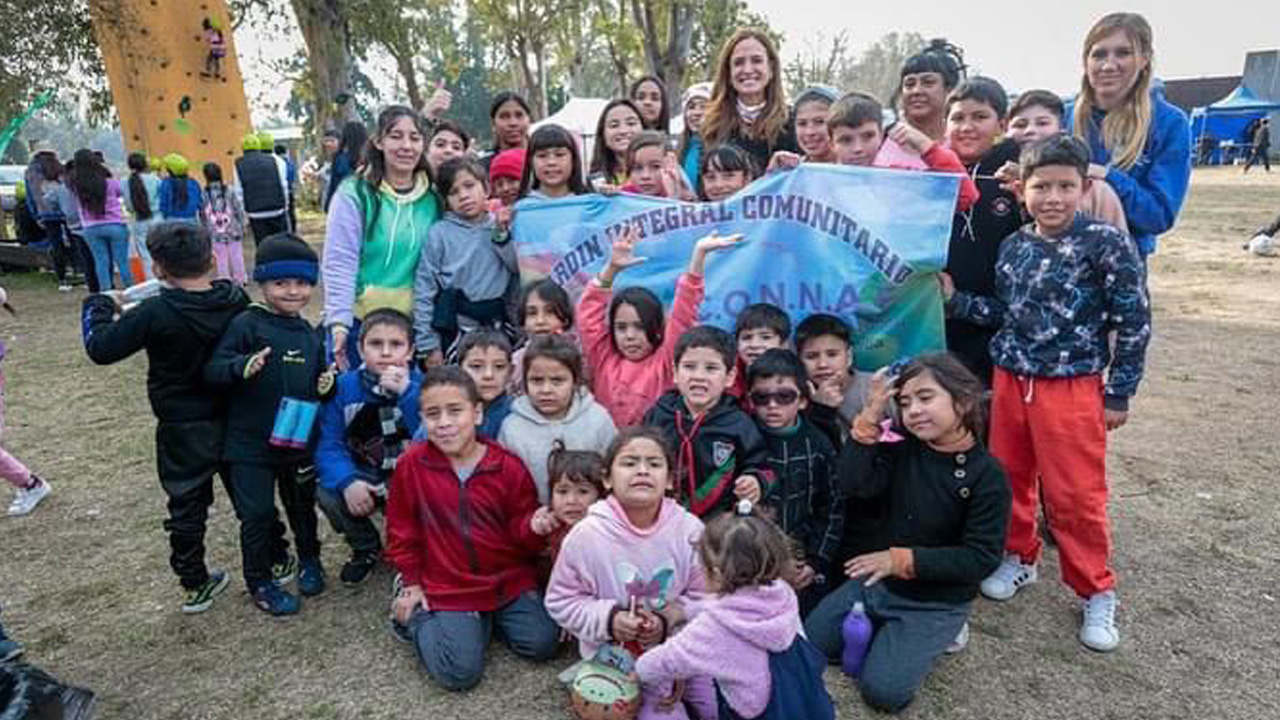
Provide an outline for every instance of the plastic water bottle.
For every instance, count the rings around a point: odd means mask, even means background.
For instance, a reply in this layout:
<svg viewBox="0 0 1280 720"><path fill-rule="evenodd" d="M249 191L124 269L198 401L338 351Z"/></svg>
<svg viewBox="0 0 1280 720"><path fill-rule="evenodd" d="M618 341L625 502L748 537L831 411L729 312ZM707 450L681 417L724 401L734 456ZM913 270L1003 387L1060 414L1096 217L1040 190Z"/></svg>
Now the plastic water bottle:
<svg viewBox="0 0 1280 720"><path fill-rule="evenodd" d="M870 618L866 615L863 603L857 601L842 623L842 633L844 644L842 655L842 666L845 673L852 677L857 678L860 674L861 668L873 636L873 628Z"/></svg>
<svg viewBox="0 0 1280 720"><path fill-rule="evenodd" d="M134 285L121 291L118 296L122 311L129 311L148 298L159 294L163 286L162 282L157 279L151 279Z"/></svg>

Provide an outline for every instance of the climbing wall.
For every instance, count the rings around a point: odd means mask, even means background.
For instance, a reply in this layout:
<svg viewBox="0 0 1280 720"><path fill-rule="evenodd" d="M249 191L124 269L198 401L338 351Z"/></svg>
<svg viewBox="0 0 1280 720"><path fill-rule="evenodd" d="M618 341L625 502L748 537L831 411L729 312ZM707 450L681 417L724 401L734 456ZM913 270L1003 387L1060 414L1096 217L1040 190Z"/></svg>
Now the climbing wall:
<svg viewBox="0 0 1280 720"><path fill-rule="evenodd" d="M191 161L192 175L202 180L199 168L209 161L219 162L226 178L231 179L234 159L240 155L240 140L252 127L225 0L97 0L90 2L95 34L102 51L126 152L140 151L154 157L177 151ZM221 60L221 78L202 77L209 49L201 24L206 17L220 24L227 46L226 56Z"/></svg>

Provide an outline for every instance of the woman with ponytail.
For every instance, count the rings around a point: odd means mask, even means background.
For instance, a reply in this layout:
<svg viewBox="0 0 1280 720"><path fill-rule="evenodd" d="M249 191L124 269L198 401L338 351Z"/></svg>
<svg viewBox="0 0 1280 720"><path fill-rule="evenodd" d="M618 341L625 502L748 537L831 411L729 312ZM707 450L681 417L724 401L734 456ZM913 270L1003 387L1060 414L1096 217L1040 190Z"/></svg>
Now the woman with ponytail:
<svg viewBox="0 0 1280 720"><path fill-rule="evenodd" d="M1144 257L1155 251L1157 236L1169 230L1174 224L1188 190L1192 160L1190 128L1186 114L1165 100L1162 91L1152 85L1154 52L1152 29L1143 16L1133 13L1110 13L1099 20L1088 33L1083 46L1084 74L1080 92L1067 111L1066 126L1088 144L1093 159L1088 173L1092 180L1105 180L1119 195L1131 234Z"/></svg>
<svg viewBox="0 0 1280 720"><path fill-rule="evenodd" d="M128 155L127 162L130 172L127 184L127 191L124 195L124 203L132 219L128 224L132 242L138 253L147 279L151 279L151 259L146 244L147 233L159 219L159 195L160 179L151 172L147 156L139 151Z"/></svg>

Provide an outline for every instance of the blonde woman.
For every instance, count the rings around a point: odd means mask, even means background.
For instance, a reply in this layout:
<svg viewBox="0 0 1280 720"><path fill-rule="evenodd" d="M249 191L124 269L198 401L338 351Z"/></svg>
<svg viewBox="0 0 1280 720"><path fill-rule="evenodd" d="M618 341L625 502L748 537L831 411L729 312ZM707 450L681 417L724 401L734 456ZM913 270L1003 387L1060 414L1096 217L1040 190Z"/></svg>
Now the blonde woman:
<svg viewBox="0 0 1280 720"><path fill-rule="evenodd" d="M1089 145L1092 158L1089 174L1092 179L1106 181L1120 197L1130 232L1144 257L1154 252L1158 236L1173 227L1188 189L1192 161L1190 128L1186 114L1165 100L1161 91L1152 87L1154 53L1151 27L1141 15L1130 13L1112 13L1101 18L1088 33L1083 46L1084 73L1081 91L1067 111L1066 126Z"/></svg>

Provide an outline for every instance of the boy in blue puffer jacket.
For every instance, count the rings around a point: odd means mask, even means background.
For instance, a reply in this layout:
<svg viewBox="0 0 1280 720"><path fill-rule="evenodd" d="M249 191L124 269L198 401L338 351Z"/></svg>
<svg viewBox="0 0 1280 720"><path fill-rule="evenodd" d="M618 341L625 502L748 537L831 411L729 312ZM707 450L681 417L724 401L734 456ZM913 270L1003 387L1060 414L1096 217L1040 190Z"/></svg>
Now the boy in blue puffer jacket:
<svg viewBox="0 0 1280 720"><path fill-rule="evenodd" d="M418 431L420 420L418 405L422 376L410 363L413 354L412 319L396 310L382 309L367 314L360 328L359 349L364 364L339 375L334 396L322 407L316 461L320 481L319 502L324 512L352 549L352 557L339 574L344 584L355 585L365 581L377 562L382 548L381 539L369 516L385 502L389 481L398 458Z"/></svg>

